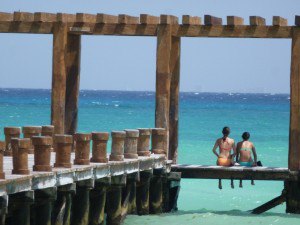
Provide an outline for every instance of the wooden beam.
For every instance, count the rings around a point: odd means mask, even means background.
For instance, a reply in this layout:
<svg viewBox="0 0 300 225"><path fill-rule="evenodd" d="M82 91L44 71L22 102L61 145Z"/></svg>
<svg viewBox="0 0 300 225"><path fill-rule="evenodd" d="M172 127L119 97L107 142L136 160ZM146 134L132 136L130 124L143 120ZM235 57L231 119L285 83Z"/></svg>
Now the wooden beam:
<svg viewBox="0 0 300 225"><path fill-rule="evenodd" d="M159 17L146 14L140 14L140 23L143 24L159 24L160 20L160 18Z"/></svg>
<svg viewBox="0 0 300 225"><path fill-rule="evenodd" d="M162 14L164 15L160 15L160 24L167 24L172 25L170 24L174 25L172 24L178 24L178 17L171 15L166 15Z"/></svg>
<svg viewBox="0 0 300 225"><path fill-rule="evenodd" d="M34 20L34 14L27 12L14 12L14 15L13 20L17 22L30 22Z"/></svg>
<svg viewBox="0 0 300 225"><path fill-rule="evenodd" d="M172 37L171 49L170 64L171 81L170 92L170 98L169 121L169 148L168 159L173 161L173 164L177 164L178 154L178 135L179 113L179 94L180 72L180 56L181 42L180 37Z"/></svg>
<svg viewBox="0 0 300 225"><path fill-rule="evenodd" d="M273 16L273 20L272 22L273 26L288 26L288 22L287 19L283 18L279 16Z"/></svg>
<svg viewBox="0 0 300 225"><path fill-rule="evenodd" d="M204 18L204 24L208 26L217 25L222 25L222 18L214 17L210 15L205 15Z"/></svg>
<svg viewBox="0 0 300 225"><path fill-rule="evenodd" d="M139 22L139 17L130 16L125 14L120 14L118 17L118 23L121 24L138 24Z"/></svg>
<svg viewBox="0 0 300 225"><path fill-rule="evenodd" d="M34 21L39 22L52 22L56 21L56 14L49 13L37 12L35 13L34 14Z"/></svg>
<svg viewBox="0 0 300 225"><path fill-rule="evenodd" d="M300 26L300 16L296 15L295 18L295 24L296 26Z"/></svg>
<svg viewBox="0 0 300 225"><path fill-rule="evenodd" d="M98 23L105 24L110 23L114 24L118 23L118 17L113 15L104 14L100 13L102 14L97 14L97 17L96 22Z"/></svg>
<svg viewBox="0 0 300 225"><path fill-rule="evenodd" d="M244 25L244 18L239 17L235 16L227 16L227 25L232 26L240 25Z"/></svg>
<svg viewBox="0 0 300 225"><path fill-rule="evenodd" d="M13 19L13 14L10 13L0 12L0 21L12 21Z"/></svg>
<svg viewBox="0 0 300 225"><path fill-rule="evenodd" d="M54 28L53 37L53 58L52 81L52 88L51 111L51 123L55 128L55 134L64 134L65 109L66 80L66 55L65 55L67 48L67 26L64 24L56 24Z"/></svg>
<svg viewBox="0 0 300 225"><path fill-rule="evenodd" d="M254 214L260 214L269 210L285 202L286 200L286 195L284 193L279 196L258 207L254 209L253 209L251 213Z"/></svg>
<svg viewBox="0 0 300 225"><path fill-rule="evenodd" d="M197 16L183 15L182 18L182 24L185 25L200 25L201 23L201 18Z"/></svg>
<svg viewBox="0 0 300 225"><path fill-rule="evenodd" d="M66 55L66 89L65 112L65 134L72 134L76 133L78 121L78 108L79 94L80 72L81 39L81 35L76 35L68 34L67 40Z"/></svg>
<svg viewBox="0 0 300 225"><path fill-rule="evenodd" d="M299 178L299 171L291 171L287 168L257 167L253 167L249 168L239 166L233 167L211 166L197 165L172 165L171 171L176 172L182 172L182 178L207 179L231 179L254 180L272 180L276 181L280 180L281 181L288 180L297 181Z"/></svg>
<svg viewBox="0 0 300 225"><path fill-rule="evenodd" d="M289 157L288 166L290 170L296 171L300 169L300 69L299 71L300 65L300 28L293 28L292 47L291 67L290 84L290 113L289 148Z"/></svg>
<svg viewBox="0 0 300 225"><path fill-rule="evenodd" d="M250 25L253 26L264 26L266 25L266 21L265 18L263 18L259 16L250 16Z"/></svg>
<svg viewBox="0 0 300 225"><path fill-rule="evenodd" d="M76 22L81 23L96 23L97 16L92 14L81 13L77 13L76 16Z"/></svg>
<svg viewBox="0 0 300 225"><path fill-rule="evenodd" d="M57 14L56 21L59 22L67 23L68 22L75 22L76 20L76 15L74 14L58 13Z"/></svg>

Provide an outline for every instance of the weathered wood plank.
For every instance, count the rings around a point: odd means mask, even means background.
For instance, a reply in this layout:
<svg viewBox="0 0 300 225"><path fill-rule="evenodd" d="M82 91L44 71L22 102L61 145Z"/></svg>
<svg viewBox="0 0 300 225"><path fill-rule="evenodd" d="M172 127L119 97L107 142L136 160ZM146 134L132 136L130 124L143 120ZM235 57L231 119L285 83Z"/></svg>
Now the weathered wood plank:
<svg viewBox="0 0 300 225"><path fill-rule="evenodd" d="M253 26L264 26L266 25L266 21L265 18L263 18L259 16L250 16L250 25Z"/></svg>
<svg viewBox="0 0 300 225"><path fill-rule="evenodd" d="M178 17L171 15L166 15L162 14L164 15L160 15L160 24L166 24L164 25L168 24L170 25L173 24L178 24Z"/></svg>
<svg viewBox="0 0 300 225"><path fill-rule="evenodd" d="M173 165L177 163L178 155L178 136L179 114L179 94L180 72L180 56L181 42L180 37L172 37L171 51L170 62L171 82L170 93L170 98L169 121L169 148L168 159L173 161Z"/></svg>
<svg viewBox="0 0 300 225"><path fill-rule="evenodd" d="M200 25L201 23L201 18L197 16L183 15L182 18L182 24L185 25Z"/></svg>
<svg viewBox="0 0 300 225"><path fill-rule="evenodd" d="M291 69L290 82L290 117L289 140L289 160L288 165L289 169L295 171L300 169L300 68L300 28L293 28L292 47Z"/></svg>
<svg viewBox="0 0 300 225"><path fill-rule="evenodd" d="M117 16L105 14L101 13L102 14L98 13L100 14L97 14L97 18L96 22L98 23L105 24L110 23L114 24L118 23L118 18Z"/></svg>
<svg viewBox="0 0 300 225"><path fill-rule="evenodd" d="M17 22L30 22L34 20L34 14L27 12L14 12L14 15L13 20Z"/></svg>
<svg viewBox="0 0 300 225"><path fill-rule="evenodd" d="M65 109L66 80L66 61L67 39L67 26L64 24L58 24L54 27L53 40L53 58L52 81L52 87L51 110L51 123L55 128L54 134L64 134Z"/></svg>
<svg viewBox="0 0 300 225"><path fill-rule="evenodd" d="M96 23L97 17L96 15L83 13L77 13L76 16L76 22L81 23Z"/></svg>
<svg viewBox="0 0 300 225"><path fill-rule="evenodd" d="M39 22L52 22L56 21L56 14L51 13L37 12L35 13L34 14L34 21Z"/></svg>
<svg viewBox="0 0 300 225"><path fill-rule="evenodd" d="M77 131L78 115L79 90L80 78L80 65L81 43L81 35L76 35L68 34L67 40L66 55L66 89L65 112L65 133L69 134L73 134Z"/></svg>
<svg viewBox="0 0 300 225"><path fill-rule="evenodd" d="M143 24L159 24L160 20L160 18L159 17L146 14L140 14L140 23Z"/></svg>
<svg viewBox="0 0 300 225"><path fill-rule="evenodd" d="M130 16L125 14L120 14L118 17L118 23L121 24L138 24L139 22L139 17Z"/></svg>
<svg viewBox="0 0 300 225"><path fill-rule="evenodd" d="M204 24L208 26L217 25L222 25L222 18L215 17L210 15L205 15L204 18Z"/></svg>
<svg viewBox="0 0 300 225"><path fill-rule="evenodd" d="M0 21L12 21L13 19L13 14L4 12L0 12Z"/></svg>
<svg viewBox="0 0 300 225"><path fill-rule="evenodd" d="M76 15L74 14L58 13L57 14L56 21L59 22L65 22L63 23L71 22L75 22L76 20Z"/></svg>
<svg viewBox="0 0 300 225"><path fill-rule="evenodd" d="M235 16L227 16L227 25L232 26L240 25L244 25L244 18L239 17Z"/></svg>
<svg viewBox="0 0 300 225"><path fill-rule="evenodd" d="M287 19L283 18L279 16L273 16L273 18L272 22L273 26L288 26L288 23Z"/></svg>
<svg viewBox="0 0 300 225"><path fill-rule="evenodd" d="M300 26L300 16L296 15L295 18L295 24L296 26Z"/></svg>

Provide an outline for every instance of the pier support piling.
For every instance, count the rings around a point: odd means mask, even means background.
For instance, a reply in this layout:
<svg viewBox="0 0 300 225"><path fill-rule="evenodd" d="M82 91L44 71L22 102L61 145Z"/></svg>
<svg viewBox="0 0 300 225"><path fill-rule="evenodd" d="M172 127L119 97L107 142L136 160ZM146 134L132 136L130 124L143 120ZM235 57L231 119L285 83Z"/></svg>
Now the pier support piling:
<svg viewBox="0 0 300 225"><path fill-rule="evenodd" d="M8 195L4 195L0 197L0 225L5 225L6 221L6 217L8 210Z"/></svg>
<svg viewBox="0 0 300 225"><path fill-rule="evenodd" d="M140 173L140 179L137 183L136 199L137 209L137 214L140 215L145 215L149 214L149 201L150 183L150 179L152 178L153 174L153 170L148 170L150 171L144 171Z"/></svg>
<svg viewBox="0 0 300 225"><path fill-rule="evenodd" d="M125 205L127 213L128 214L136 214L136 181L137 181L139 177L137 173L133 173L135 174L131 174L127 175L127 178L126 185L123 190L123 202L126 201L127 201Z"/></svg>
<svg viewBox="0 0 300 225"><path fill-rule="evenodd" d="M149 210L150 214L159 214L163 212L163 170L154 170L154 172L153 176L150 181L150 187L149 206Z"/></svg>

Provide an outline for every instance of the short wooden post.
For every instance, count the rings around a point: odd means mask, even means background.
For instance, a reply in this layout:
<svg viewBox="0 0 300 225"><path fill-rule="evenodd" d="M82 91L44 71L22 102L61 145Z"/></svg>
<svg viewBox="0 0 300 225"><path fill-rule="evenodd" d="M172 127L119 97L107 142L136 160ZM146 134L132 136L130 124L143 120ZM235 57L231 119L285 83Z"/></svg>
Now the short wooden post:
<svg viewBox="0 0 300 225"><path fill-rule="evenodd" d="M124 158L135 159L139 158L138 157L137 150L137 146L139 134L139 131L137 130L128 130L130 129L126 130L125 129L126 135L124 146Z"/></svg>
<svg viewBox="0 0 300 225"><path fill-rule="evenodd" d="M4 130L6 146L4 154L6 156L12 156L12 152L11 141L12 138L20 138L21 130L21 128L19 127L5 127Z"/></svg>
<svg viewBox="0 0 300 225"><path fill-rule="evenodd" d="M300 171L300 69L300 27L294 27L292 37L292 48L291 69L290 88L291 86L290 103L290 118L289 151L289 155L288 168L293 171ZM286 181L285 186L287 193L286 211L289 213L300 213L300 183L296 181Z"/></svg>
<svg viewBox="0 0 300 225"><path fill-rule="evenodd" d="M5 179L5 173L3 171L3 159L5 148L5 143L4 141L0 141L0 179Z"/></svg>
<svg viewBox="0 0 300 225"><path fill-rule="evenodd" d="M31 145L30 139L28 138L20 139L16 138L12 138L11 141L12 148L13 162L13 167L12 174L29 174L30 172L28 168L28 151Z"/></svg>
<svg viewBox="0 0 300 225"><path fill-rule="evenodd" d="M106 205L106 213L107 211L106 224L109 225L118 225L121 223L122 219L122 188L126 183L126 178L125 174L120 176L116 176L111 178L111 185L108 190L107 194Z"/></svg>
<svg viewBox="0 0 300 225"><path fill-rule="evenodd" d="M27 127L23 127L22 130L24 138L30 138L30 139L34 136L40 136L42 128L41 126L25 126ZM31 142L31 143L28 154L34 154L34 147L32 143L32 139Z"/></svg>
<svg viewBox="0 0 300 225"><path fill-rule="evenodd" d="M111 132L112 140L111 153L109 157L109 161L123 161L124 159L124 143L125 137L126 135L124 131L113 131Z"/></svg>
<svg viewBox="0 0 300 225"><path fill-rule="evenodd" d="M59 186L57 189L57 198L55 202L54 202L52 214L52 224L59 225L70 225L71 223L71 216L72 200L72 196L75 194L76 190L76 183L72 183L72 184L65 185L63 186Z"/></svg>
<svg viewBox="0 0 300 225"><path fill-rule="evenodd" d="M46 126L42 126L41 136L48 136L54 139L54 126L52 125L44 125ZM53 146L52 144L51 148L52 146L51 150L52 152L54 151Z"/></svg>
<svg viewBox="0 0 300 225"><path fill-rule="evenodd" d="M90 190L95 187L94 186L94 180L87 180L83 181L77 182L76 193L73 198L72 215L72 220L71 224L74 225L88 225L89 223L89 219L90 199Z"/></svg>
<svg viewBox="0 0 300 225"><path fill-rule="evenodd" d="M80 73L80 69L81 47L81 35L67 34L66 59L66 79L65 114L65 133L72 134L76 133L78 120L78 107L79 93Z"/></svg>
<svg viewBox="0 0 300 225"><path fill-rule="evenodd" d="M104 179L97 180L95 183L95 188L90 191L90 210L89 221L90 219L89 225L104 225L105 221L105 213L106 193L110 182L111 181L106 178L102 178Z"/></svg>
<svg viewBox="0 0 300 225"><path fill-rule="evenodd" d="M65 107L66 101L65 103L66 87L66 71L67 65L66 67L67 61L66 57L67 47L67 39L68 33L67 24L58 22L54 25L53 32L53 57L52 80L52 86L51 109L51 123L55 128L55 134L64 134L65 111Z"/></svg>
<svg viewBox="0 0 300 225"><path fill-rule="evenodd" d="M150 181L150 189L149 208L150 214L158 214L162 213L163 205L163 187L162 170L154 170L154 174Z"/></svg>
<svg viewBox="0 0 300 225"><path fill-rule="evenodd" d="M107 144L109 137L109 133L107 132L93 132L92 135L92 157L90 160L91 162L106 163L108 162L107 153Z"/></svg>
<svg viewBox="0 0 300 225"><path fill-rule="evenodd" d="M177 164L178 154L178 136L179 114L179 94L180 72L180 57L181 41L179 37L172 36L171 45L170 68L171 75L170 98L169 121L169 146L168 159L173 161L174 164Z"/></svg>
<svg viewBox="0 0 300 225"><path fill-rule="evenodd" d="M153 170L148 170L150 171L142 171L140 174L140 181L137 182L137 192L136 196L137 212L138 215L145 215L149 214L149 200L150 182L151 177L152 179L153 174Z"/></svg>
<svg viewBox="0 0 300 225"><path fill-rule="evenodd" d="M74 164L79 165L89 165L90 163L90 157L89 159L90 151L90 146L91 134L77 133L74 135L74 139L76 143L75 154Z"/></svg>
<svg viewBox="0 0 300 225"><path fill-rule="evenodd" d="M70 168L72 167L71 160L71 155L73 144L73 136L71 135L55 135L55 146L54 148L56 152L56 157L54 165L54 167L61 167Z"/></svg>
<svg viewBox="0 0 300 225"><path fill-rule="evenodd" d="M138 156L149 156L151 155L150 148L150 143L151 129L147 128L139 128L139 135L137 148L137 152Z"/></svg>
<svg viewBox="0 0 300 225"><path fill-rule="evenodd" d="M156 154L160 154L167 155L167 143L166 145L167 137L167 130L163 128L155 128L153 129L152 130L152 153Z"/></svg>
<svg viewBox="0 0 300 225"><path fill-rule="evenodd" d="M21 192L14 194L10 195L9 197L8 214L11 216L6 219L6 224L13 225L30 225L30 205L33 204L34 200L34 192L32 191L27 191L25 192Z"/></svg>
<svg viewBox="0 0 300 225"><path fill-rule="evenodd" d="M51 215L53 207L53 203L56 199L56 188L48 188L44 189L36 190L34 194L35 196L34 203L31 207L31 213L32 219L31 217L32 223L30 224L43 225L51 225Z"/></svg>
<svg viewBox="0 0 300 225"><path fill-rule="evenodd" d="M37 137L39 136L36 136L32 137L32 142L34 146L34 160L33 171L52 171L52 167L50 165L51 155L52 143L53 145L52 137L45 136Z"/></svg>

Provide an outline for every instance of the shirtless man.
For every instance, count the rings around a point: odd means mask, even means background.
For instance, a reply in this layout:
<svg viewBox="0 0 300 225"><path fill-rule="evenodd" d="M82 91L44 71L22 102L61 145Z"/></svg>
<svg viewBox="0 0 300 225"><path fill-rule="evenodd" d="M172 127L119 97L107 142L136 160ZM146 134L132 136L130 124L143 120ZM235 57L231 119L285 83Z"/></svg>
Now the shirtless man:
<svg viewBox="0 0 300 225"><path fill-rule="evenodd" d="M212 151L218 157L217 161L217 165L222 166L230 166L234 164L233 160L235 155L236 155L236 151L235 144L234 140L228 137L230 133L230 128L228 127L224 127L222 131L223 135L223 137L216 140L215 144ZM219 155L216 150L218 147L219 149ZM233 150L233 154L231 154L231 150Z"/></svg>
<svg viewBox="0 0 300 225"><path fill-rule="evenodd" d="M237 144L237 154L236 159L238 163L242 166L250 167L255 166L257 166L257 156L255 147L252 142L249 141L250 135L250 133L248 132L244 132L242 136L243 139L244 140L238 143ZM253 153L254 158L254 162L251 155L251 153L252 153Z"/></svg>

